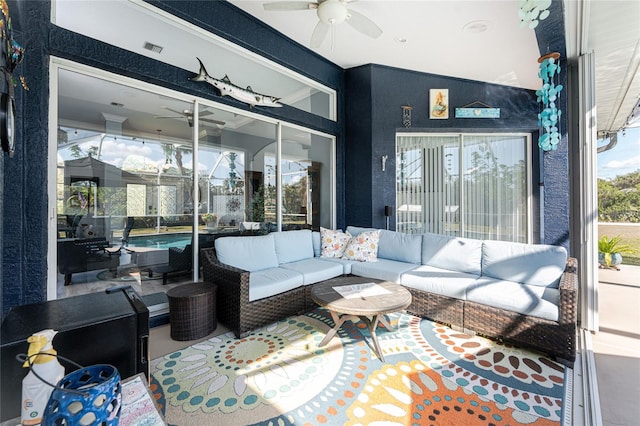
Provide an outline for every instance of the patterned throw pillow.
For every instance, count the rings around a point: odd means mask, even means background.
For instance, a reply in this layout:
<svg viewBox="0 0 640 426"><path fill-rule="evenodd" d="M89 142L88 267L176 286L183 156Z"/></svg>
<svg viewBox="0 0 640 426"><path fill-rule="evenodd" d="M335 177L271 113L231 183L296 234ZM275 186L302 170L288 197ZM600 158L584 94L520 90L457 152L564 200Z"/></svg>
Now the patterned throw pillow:
<svg viewBox="0 0 640 426"><path fill-rule="evenodd" d="M356 236L352 237L347 246L342 257L342 259L354 260L364 262L373 262L377 261L378 244L380 235L380 230L364 232Z"/></svg>
<svg viewBox="0 0 640 426"><path fill-rule="evenodd" d="M321 257L336 258L341 258L347 245L350 240L351 236L348 232L343 232L340 230L333 230L327 229L320 227L321 241Z"/></svg>

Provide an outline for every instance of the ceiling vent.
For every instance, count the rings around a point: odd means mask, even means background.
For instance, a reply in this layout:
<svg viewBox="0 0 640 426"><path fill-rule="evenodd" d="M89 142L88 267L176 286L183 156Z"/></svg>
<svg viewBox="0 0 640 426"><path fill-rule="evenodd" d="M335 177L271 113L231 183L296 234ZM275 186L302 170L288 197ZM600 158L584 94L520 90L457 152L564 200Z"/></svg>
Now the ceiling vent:
<svg viewBox="0 0 640 426"><path fill-rule="evenodd" d="M163 48L163 47L149 42L145 42L143 46L146 49L159 54L162 52Z"/></svg>

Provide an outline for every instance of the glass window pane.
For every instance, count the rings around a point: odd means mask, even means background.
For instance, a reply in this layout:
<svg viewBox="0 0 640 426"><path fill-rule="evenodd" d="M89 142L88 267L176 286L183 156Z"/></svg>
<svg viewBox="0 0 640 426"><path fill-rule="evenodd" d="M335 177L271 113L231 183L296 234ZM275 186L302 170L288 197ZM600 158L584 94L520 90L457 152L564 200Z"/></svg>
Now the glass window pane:
<svg viewBox="0 0 640 426"><path fill-rule="evenodd" d="M201 194L201 232L212 234L235 231L248 231L254 233L264 233L275 230L275 196L269 196L270 191L275 192L275 153L276 125L257 119L231 113L213 106L200 105L200 130L198 164L199 186Z"/></svg>
<svg viewBox="0 0 640 426"><path fill-rule="evenodd" d="M169 247L184 249L191 241L193 212L197 205L192 196L193 175L192 131L190 125L191 104L83 74L61 69L59 73L57 169L58 260L59 282L98 282L104 287L122 280L132 280L131 271L135 270L138 278L152 266L169 263ZM73 252L79 244L89 244L91 239L97 239L88 250ZM59 285L59 295L64 296L81 290L77 288L63 291Z"/></svg>
<svg viewBox="0 0 640 426"><path fill-rule="evenodd" d="M397 231L410 233L431 232L480 239L491 239L526 242L528 238L528 193L526 147L528 137L520 135L497 135L399 135L397 139Z"/></svg>
<svg viewBox="0 0 640 426"><path fill-rule="evenodd" d="M412 233L431 232L452 235L460 235L458 194L459 180L458 164L459 136L451 136L405 137L401 136L398 140L397 159L398 168L397 215L397 229L403 232Z"/></svg>
<svg viewBox="0 0 640 426"><path fill-rule="evenodd" d="M466 226L464 235L472 238L527 242L527 195L526 172L526 138L519 136L483 136L465 135L463 144L464 196Z"/></svg>
<svg viewBox="0 0 640 426"><path fill-rule="evenodd" d="M101 290L122 280L132 283L149 283L135 289L142 294L161 291L168 271L189 273L194 256L192 249L194 217L197 221L199 248L212 246L215 234L264 233L277 231L279 222L285 222L284 229L332 227L334 214L334 139L295 126L282 126L282 149L278 150L278 124L269 119L230 110L216 104L189 102L154 92L155 87L135 88L107 75L99 78L60 67L58 71L58 124L56 205L58 218L58 297ZM101 253L107 256L106 247L116 258L109 262L93 263L84 256L70 256L62 242L85 241L97 237L104 242ZM93 283L83 289L77 287L70 290L61 284L68 277L75 283ZM63 265L77 257L81 261L71 269ZM196 129L198 150L194 153L193 140ZM277 186L281 181L283 197L279 200Z"/></svg>
<svg viewBox="0 0 640 426"><path fill-rule="evenodd" d="M332 139L299 129L283 126L282 131L282 158L281 162L282 182L282 220L284 229L312 229L318 231L322 227L330 228L332 224L332 201L331 197L332 179Z"/></svg>
<svg viewBox="0 0 640 426"><path fill-rule="evenodd" d="M243 88L250 85L255 92L280 98L280 102L327 119L336 121L336 91L270 60L173 16L169 18L153 6L145 2L121 1L52 1L56 25L138 54L196 73L200 70L196 57L201 59L211 77L221 79L227 75L233 83ZM144 28L145 40L163 45L160 41L170 37L181 49L165 49L161 55L144 47L145 43L140 42L140 28ZM161 48L168 46L155 46Z"/></svg>

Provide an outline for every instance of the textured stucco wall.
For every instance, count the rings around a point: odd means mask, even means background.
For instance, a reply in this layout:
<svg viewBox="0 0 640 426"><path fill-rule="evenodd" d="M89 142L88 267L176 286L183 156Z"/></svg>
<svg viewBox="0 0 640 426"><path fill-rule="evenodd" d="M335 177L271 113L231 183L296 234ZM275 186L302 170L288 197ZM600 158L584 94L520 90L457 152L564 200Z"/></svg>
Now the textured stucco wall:
<svg viewBox="0 0 640 426"><path fill-rule="evenodd" d="M537 119L538 107L534 91L444 76L435 75L376 65L368 65L347 70L346 83L346 108L347 118L346 133L347 147L345 151L346 184L345 188L347 225L385 227L384 205L395 206L395 176L396 170L395 147L395 132L486 132L499 131L537 133ZM501 109L500 119L456 119L454 115L455 108L474 102L480 101ZM429 89L449 89L450 114L448 119L429 119ZM401 105L412 105L412 126L408 129L403 127ZM536 172L538 168L537 141L532 139L534 155L532 159L533 177L537 183ZM388 155L385 172L382 171L381 160L382 155ZM395 217L391 217L391 224L394 229ZM534 191L539 190L534 182Z"/></svg>
<svg viewBox="0 0 640 426"><path fill-rule="evenodd" d="M373 65L343 70L250 17L225 1L181 1L163 0L148 2L337 90L338 94L338 122L333 122L289 107L266 111L268 115L336 135L337 139L337 225L384 226L383 206L395 204L395 131L402 128L401 104L413 105L413 129L417 131L494 128L537 131L535 98L531 92L500 86ZM137 79L243 108L249 108L229 98L217 98L203 85L188 81L184 71L53 26L50 22L50 2L46 0L20 1L8 0L15 30L27 51L21 69L30 87L30 92L17 91L17 150L14 159L3 158L0 165L1 265L2 317L13 306L41 301L46 298L48 209L47 204L47 171L49 88L49 55L55 55ZM544 192L544 242L568 245L569 198L566 126L563 119L562 127L565 137L559 150L542 156ZM448 88L452 108L478 100L503 108L500 120L428 120L428 88ZM554 2L552 14L536 31L541 51L560 50L564 41L561 2ZM389 155L386 172L381 172L380 159L382 155Z"/></svg>
<svg viewBox="0 0 640 426"><path fill-rule="evenodd" d="M30 92L17 93L18 114L17 131L18 148L14 158L3 162L4 180L2 206L2 317L13 306L46 300L48 211L47 180L49 89L49 55L57 56L122 75L248 110L249 106L227 97L217 97L207 86L187 80L191 73L72 32L50 24L50 1L32 1L10 2L15 29L24 29L21 40L27 51L21 68L30 86ZM162 1L153 3L192 22L266 56L315 80L324 83L343 95L344 75L343 70L291 41L265 25L254 20L227 2ZM342 118L335 122L284 105L284 108L261 110L264 114L335 135L343 145ZM344 181L339 171L338 182Z"/></svg>

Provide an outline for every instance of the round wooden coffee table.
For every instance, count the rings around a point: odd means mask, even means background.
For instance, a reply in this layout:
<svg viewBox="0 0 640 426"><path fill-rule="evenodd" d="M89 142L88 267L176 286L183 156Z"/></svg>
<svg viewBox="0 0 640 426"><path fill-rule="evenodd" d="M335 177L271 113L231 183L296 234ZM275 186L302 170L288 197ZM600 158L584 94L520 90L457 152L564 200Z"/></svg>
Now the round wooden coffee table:
<svg viewBox="0 0 640 426"><path fill-rule="evenodd" d="M311 290L311 297L319 305L328 309L335 324L319 345L325 346L335 335L345 321L350 320L362 320L367 326L374 345L374 351L380 360L385 361L378 342L375 331L379 321L388 330L393 331L384 315L406 309L411 303L412 299L410 292L400 285L387 281L374 280L360 277L339 277L314 285Z"/></svg>

